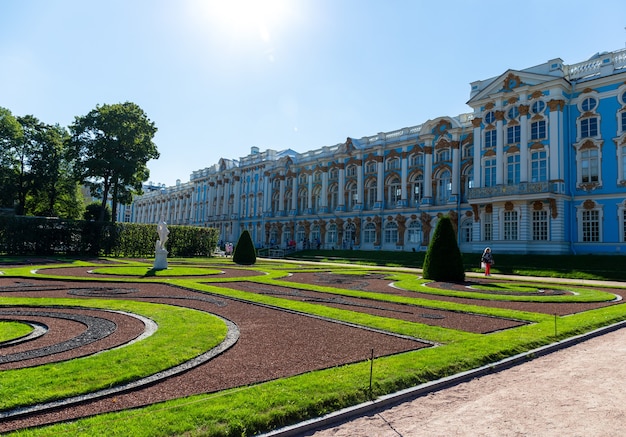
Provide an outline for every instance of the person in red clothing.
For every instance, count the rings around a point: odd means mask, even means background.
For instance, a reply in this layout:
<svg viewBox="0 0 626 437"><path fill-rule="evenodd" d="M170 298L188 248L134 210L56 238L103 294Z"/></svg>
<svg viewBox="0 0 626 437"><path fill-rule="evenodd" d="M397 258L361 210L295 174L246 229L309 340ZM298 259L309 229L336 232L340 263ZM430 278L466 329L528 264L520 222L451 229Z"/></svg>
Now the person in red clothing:
<svg viewBox="0 0 626 437"><path fill-rule="evenodd" d="M484 251L481 258L481 264L483 264L485 269L485 276L490 276L490 268L493 263L494 265L493 257L491 251L491 250L488 246Z"/></svg>

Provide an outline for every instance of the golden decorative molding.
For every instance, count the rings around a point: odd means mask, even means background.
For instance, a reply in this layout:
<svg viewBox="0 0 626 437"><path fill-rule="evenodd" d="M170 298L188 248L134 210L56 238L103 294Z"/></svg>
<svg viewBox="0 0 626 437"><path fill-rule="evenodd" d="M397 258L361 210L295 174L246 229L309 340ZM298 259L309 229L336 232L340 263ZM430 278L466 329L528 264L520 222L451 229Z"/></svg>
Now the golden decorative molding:
<svg viewBox="0 0 626 437"><path fill-rule="evenodd" d="M481 118L478 117L471 120L472 125L474 128L478 128L481 127L482 122L482 118Z"/></svg>
<svg viewBox="0 0 626 437"><path fill-rule="evenodd" d="M493 206L492 204L488 204L486 205L485 206L485 212L489 214L493 213Z"/></svg>
<svg viewBox="0 0 626 437"><path fill-rule="evenodd" d="M513 202L509 201L506 201L504 207L505 211L512 211L514 209L514 205Z"/></svg>
<svg viewBox="0 0 626 437"><path fill-rule="evenodd" d="M532 206L534 211L539 211L543 210L543 202L542 202L538 200L534 202L533 201L533 206Z"/></svg>
<svg viewBox="0 0 626 437"><path fill-rule="evenodd" d="M581 92L581 94L593 93L595 91L591 88L588 87L584 88Z"/></svg>
<svg viewBox="0 0 626 437"><path fill-rule="evenodd" d="M475 222L479 222L480 221L479 206L476 204L471 204L474 216L474 220Z"/></svg>
<svg viewBox="0 0 626 437"><path fill-rule="evenodd" d="M495 104L492 102L488 102L487 104L486 102L484 109L488 111L489 110L490 110L495 107Z"/></svg>
<svg viewBox="0 0 626 437"><path fill-rule="evenodd" d="M503 121L505 117L505 112L501 110L496 110L495 113L495 117L496 121Z"/></svg>
<svg viewBox="0 0 626 437"><path fill-rule="evenodd" d="M527 116L529 112L531 106L522 104L523 105L519 105L518 109L521 116Z"/></svg>
<svg viewBox="0 0 626 437"><path fill-rule="evenodd" d="M504 82L504 89L509 90L511 90L518 87L522 84L519 76L516 75L511 72L505 79Z"/></svg>
<svg viewBox="0 0 626 437"><path fill-rule="evenodd" d="M538 99L542 97L543 97L543 92L538 90L537 90L533 92L530 97L532 99Z"/></svg>
<svg viewBox="0 0 626 437"><path fill-rule="evenodd" d="M551 100L548 102L548 106L551 112L552 111L561 111L563 110L565 105L565 101L560 99L558 100Z"/></svg>
<svg viewBox="0 0 626 437"><path fill-rule="evenodd" d="M551 198L547 200L550 202L551 216L554 220L555 219L558 217L558 212L556 200L557 199Z"/></svg>
<svg viewBox="0 0 626 437"><path fill-rule="evenodd" d="M592 200L590 199L586 199L583 204L583 208L587 210L591 210L595 208L596 207L596 203Z"/></svg>

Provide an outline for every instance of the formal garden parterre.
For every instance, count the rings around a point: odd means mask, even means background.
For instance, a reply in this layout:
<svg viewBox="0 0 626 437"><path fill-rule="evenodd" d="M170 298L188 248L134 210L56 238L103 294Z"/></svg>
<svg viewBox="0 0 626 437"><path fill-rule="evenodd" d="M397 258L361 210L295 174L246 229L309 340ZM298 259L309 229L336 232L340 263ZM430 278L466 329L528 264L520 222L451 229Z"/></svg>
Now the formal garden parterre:
<svg viewBox="0 0 626 437"><path fill-rule="evenodd" d="M421 279L417 270L259 260L254 266L242 267L227 259L175 259L166 271L153 271L150 260L110 259L73 260L5 258L0 267L0 432L24 435L95 435L253 435L324 414L406 388L466 370L626 319L626 309L621 302L622 289L602 289L564 283L547 284L471 277L464 283L434 283Z"/></svg>

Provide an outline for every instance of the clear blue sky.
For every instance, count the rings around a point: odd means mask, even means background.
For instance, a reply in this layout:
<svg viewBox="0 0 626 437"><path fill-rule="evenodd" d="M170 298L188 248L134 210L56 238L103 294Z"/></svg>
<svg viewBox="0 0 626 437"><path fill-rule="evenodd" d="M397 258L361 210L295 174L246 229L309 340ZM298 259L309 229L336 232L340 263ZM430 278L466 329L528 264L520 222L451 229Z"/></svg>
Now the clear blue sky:
<svg viewBox="0 0 626 437"><path fill-rule="evenodd" d="M16 115L31 114L46 123L67 126L99 105L130 101L139 105L159 129L155 140L162 157L149 163L151 181L174 186L176 179L187 182L191 172L217 163L220 158L238 159L248 154L251 146L280 150L288 148L301 152L343 142L348 136L358 138L422 123L436 117L468 112L469 83L499 75L508 69L523 69L559 57L569 64L584 61L597 52L623 49L626 42L626 0L528 0L517 2L483 1L367 0L0 0L0 105Z"/></svg>

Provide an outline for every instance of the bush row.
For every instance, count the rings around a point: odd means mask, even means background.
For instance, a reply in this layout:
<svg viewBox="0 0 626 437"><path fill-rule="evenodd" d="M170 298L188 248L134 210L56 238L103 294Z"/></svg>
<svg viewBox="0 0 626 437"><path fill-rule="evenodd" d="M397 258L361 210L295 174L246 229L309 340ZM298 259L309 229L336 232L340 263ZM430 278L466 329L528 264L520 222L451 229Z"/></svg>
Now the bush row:
<svg viewBox="0 0 626 437"><path fill-rule="evenodd" d="M156 225L128 223L119 223L65 220L61 219L15 216L0 216L0 253L11 255L79 255L102 256L143 257L154 256L157 237ZM209 256L215 250L219 236L217 229L186 226L169 226L170 233L166 245L170 256Z"/></svg>

